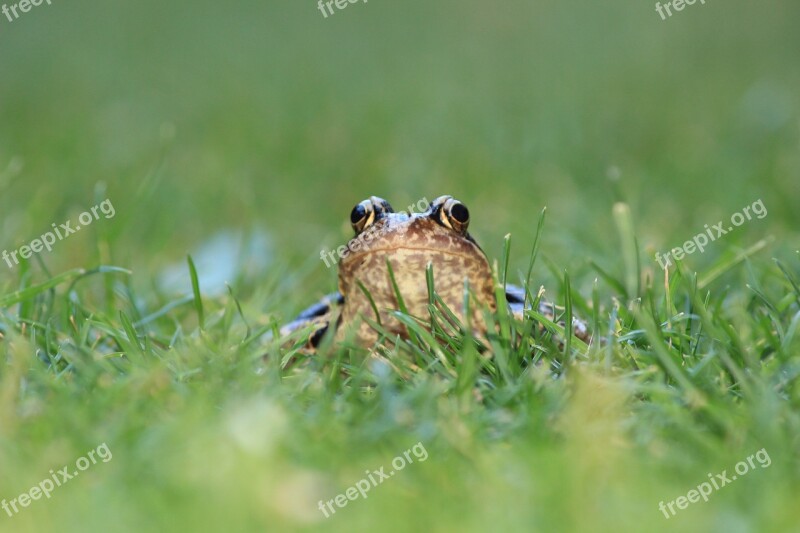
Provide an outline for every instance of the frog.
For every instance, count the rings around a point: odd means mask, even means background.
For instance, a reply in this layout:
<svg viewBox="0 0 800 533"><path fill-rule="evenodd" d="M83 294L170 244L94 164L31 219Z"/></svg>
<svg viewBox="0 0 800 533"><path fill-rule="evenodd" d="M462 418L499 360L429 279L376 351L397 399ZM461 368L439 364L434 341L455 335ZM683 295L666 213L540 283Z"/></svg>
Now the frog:
<svg viewBox="0 0 800 533"><path fill-rule="evenodd" d="M470 324L480 339L488 333L483 311L497 312L499 305L505 305L511 316L523 321L527 302L537 299L528 297L523 287L506 283L503 289L504 301L498 302L495 279L487 255L469 232L470 211L462 202L449 195L443 195L430 202L426 210L418 213L395 212L387 200L374 195L356 204L350 212L350 223L355 235L344 248L338 262L338 291L325 296L317 303L304 310L293 320L279 329L282 337L307 326L309 333L305 343L305 351L314 353L329 330L333 329L334 341L340 343L346 341L367 348L375 346L383 337L373 325L378 323L384 332L383 338L409 338L408 328L396 315L395 311L401 310L408 315L423 319L430 316L430 292L428 286L428 276L432 274L435 293L441 298L434 305L445 305L461 324ZM538 311L553 322L560 309L551 303L539 298ZM588 344L591 336L585 323L573 317L573 334ZM465 307L465 289L470 296L470 305ZM471 312L467 318L464 311L468 306Z"/></svg>

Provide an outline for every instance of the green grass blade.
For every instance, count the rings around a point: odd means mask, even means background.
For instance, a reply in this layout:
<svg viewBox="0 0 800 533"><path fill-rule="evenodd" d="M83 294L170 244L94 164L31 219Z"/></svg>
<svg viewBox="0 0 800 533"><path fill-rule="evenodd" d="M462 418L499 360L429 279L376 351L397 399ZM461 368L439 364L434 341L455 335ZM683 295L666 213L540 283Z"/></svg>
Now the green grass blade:
<svg viewBox="0 0 800 533"><path fill-rule="evenodd" d="M203 305L197 272L191 255L187 255L187 261L190 274L192 287L194 304L198 319L200 329L204 331L205 325L204 310Z"/></svg>

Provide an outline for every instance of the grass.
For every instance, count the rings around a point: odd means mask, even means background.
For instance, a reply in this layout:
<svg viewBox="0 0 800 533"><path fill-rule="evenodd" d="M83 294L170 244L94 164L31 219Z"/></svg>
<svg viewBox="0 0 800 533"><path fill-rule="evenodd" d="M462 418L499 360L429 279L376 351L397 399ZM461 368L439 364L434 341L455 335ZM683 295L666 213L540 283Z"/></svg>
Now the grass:
<svg viewBox="0 0 800 533"><path fill-rule="evenodd" d="M109 1L38 8L11 24L0 18L0 251L17 248L108 197L117 212L13 268L0 261L0 496L7 502L105 442L113 455L11 517L0 509L0 532L351 530L374 528L393 531L795 531L800 518L794 504L800 488L799 358L800 284L796 199L800 105L796 3L708 2L662 22L653 9L615 0L583 6L556 1L359 3L325 20L310 2L277 7L258 2ZM521 323L500 310L482 351L431 295L432 331L397 309L413 336L371 358L325 339L321 357L302 355L300 331L287 343L267 340L286 320L336 287L336 271L322 266L318 252L346 242L350 207L374 193L398 206L450 193L470 207L472 232L495 267L498 294L504 283L526 285L532 310L541 295L587 322L600 340L588 346L533 310ZM664 273L653 258L760 198L769 215L745 224ZM327 519L317 507L421 441L429 454ZM763 449L771 460L666 520L659 508Z"/></svg>
<svg viewBox="0 0 800 533"><path fill-rule="evenodd" d="M17 531L52 530L56 523L81 524L75 530L181 530L185 528L251 530L265 527L346 529L380 523L402 531L410 528L482 530L486 528L592 530L636 529L669 530L676 521L701 531L737 525L762 531L789 531L798 518L790 503L797 489L798 389L797 329L800 318L797 264L721 262L710 268L743 272L751 289L736 292L699 289L698 276L681 267L661 282L645 278L640 288L599 305L595 342L588 346L575 339L563 345L532 327L538 313L518 324L501 312L489 338L492 357L481 356L472 340L445 326L453 321L432 303L433 333L399 310L397 314L415 334L374 358L326 342L322 356L304 357L284 340L264 343L258 339L277 324L246 316L234 294L203 299L191 259L192 299L154 302L134 289L129 272L115 266L68 272L36 284L21 275L18 291L4 297L2 391L3 495L10 498L105 441L114 457L6 522ZM326 520L316 502L329 499L419 441L430 456ZM763 448L772 462L667 521L658 510L659 501L670 501ZM571 308L592 310L595 305L571 290ZM608 285L623 288L627 273ZM288 358L301 360L283 369ZM565 330L549 322L554 334Z"/></svg>

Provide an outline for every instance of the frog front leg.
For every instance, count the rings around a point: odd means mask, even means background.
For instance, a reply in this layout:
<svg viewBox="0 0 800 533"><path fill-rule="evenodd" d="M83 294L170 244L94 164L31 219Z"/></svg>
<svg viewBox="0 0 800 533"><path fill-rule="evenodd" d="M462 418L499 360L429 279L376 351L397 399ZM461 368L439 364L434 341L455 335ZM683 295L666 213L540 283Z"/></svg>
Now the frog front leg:
<svg viewBox="0 0 800 533"><path fill-rule="evenodd" d="M309 307L300 313L295 319L281 327L280 332L280 337L284 337L297 330L312 326L304 350L311 353L315 352L321 340L329 328L332 317L336 308L340 307L344 303L344 299L340 292L335 292L324 297L318 302Z"/></svg>
<svg viewBox="0 0 800 533"><path fill-rule="evenodd" d="M506 298L511 312L516 319L520 320L524 320L525 302L525 292L524 288L513 285L507 285L506 290ZM578 338L588 344L590 343L592 336L584 322L573 316L573 334ZM556 318L556 311L561 310L553 304L544 300L540 300L538 310L539 313L554 322ZM565 321L558 321L559 326L565 327ZM538 324L540 331L545 329L542 324Z"/></svg>

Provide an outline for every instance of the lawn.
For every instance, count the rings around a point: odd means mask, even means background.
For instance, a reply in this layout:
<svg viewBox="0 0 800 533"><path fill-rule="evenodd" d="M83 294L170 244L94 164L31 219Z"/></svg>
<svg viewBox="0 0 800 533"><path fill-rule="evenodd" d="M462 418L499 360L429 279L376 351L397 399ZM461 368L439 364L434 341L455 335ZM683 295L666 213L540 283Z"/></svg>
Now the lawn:
<svg viewBox="0 0 800 533"><path fill-rule="evenodd" d="M77 4L52 0L0 21L0 254L0 384L0 532L279 531L691 531L790 532L800 530L800 243L800 64L797 2L694 2L663 21L652 4L450 0L353 3L324 17L315 2L93 1ZM422 327L412 339L367 352L327 342L316 356L297 351L303 338L275 339L278 327L337 286L337 272L319 257L350 239L349 213L357 202L376 194L400 208L450 193L470 208L472 233L496 268L496 283L525 284L586 321L596 339L588 346L551 323L540 333L535 312L518 322L499 312L485 350L458 332L433 342Z"/></svg>

